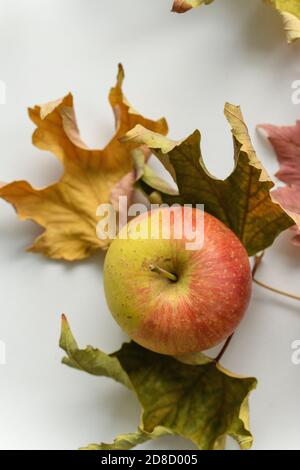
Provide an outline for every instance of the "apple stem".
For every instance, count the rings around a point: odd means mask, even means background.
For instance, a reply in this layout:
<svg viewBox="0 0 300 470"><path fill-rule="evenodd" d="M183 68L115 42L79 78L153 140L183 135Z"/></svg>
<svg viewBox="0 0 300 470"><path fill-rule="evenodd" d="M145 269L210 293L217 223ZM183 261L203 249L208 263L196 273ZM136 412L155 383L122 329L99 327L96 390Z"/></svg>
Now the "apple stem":
<svg viewBox="0 0 300 470"><path fill-rule="evenodd" d="M150 265L149 267L151 271L161 275L169 280L173 282L176 282L178 279L176 275L156 265Z"/></svg>

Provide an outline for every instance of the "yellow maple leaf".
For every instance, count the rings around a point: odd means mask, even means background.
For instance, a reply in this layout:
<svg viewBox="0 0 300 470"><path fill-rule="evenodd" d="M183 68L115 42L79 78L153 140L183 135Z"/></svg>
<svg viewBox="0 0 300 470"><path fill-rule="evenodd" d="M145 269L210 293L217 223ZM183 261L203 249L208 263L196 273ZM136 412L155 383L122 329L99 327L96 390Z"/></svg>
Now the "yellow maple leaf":
<svg viewBox="0 0 300 470"><path fill-rule="evenodd" d="M61 161L64 168L63 175L57 183L43 189L35 189L27 181L17 181L0 187L0 196L14 206L21 220L29 219L36 222L46 230L38 237L28 251L41 253L53 259L77 260L86 258L94 251L107 248L109 240L101 240L97 237L96 228L99 218L96 214L97 208L101 203L109 203L111 191L119 180L130 171L133 165L131 152L137 145L132 143L124 145L119 142L119 138L136 125L141 124L154 131L167 134L167 124L165 119L154 121L144 118L131 108L124 96L122 90L124 75L123 67L119 65L117 83L110 91L109 100L114 112L116 124L116 132L111 140L103 150L89 149L81 139L76 121L72 95L70 94L61 99L29 109L29 116L37 127L33 135L33 144L39 148L53 153Z"/></svg>
<svg viewBox="0 0 300 470"><path fill-rule="evenodd" d="M278 12L282 16L284 30L285 30L288 43L292 43L300 38L300 0L263 0L264 2L273 6ZM179 13L185 13L193 8L197 8L203 5L211 4L215 0L173 0L173 4L172 11Z"/></svg>
<svg viewBox="0 0 300 470"><path fill-rule="evenodd" d="M288 43L292 43L300 38L300 4L299 0L264 0L265 2L270 4L278 11L282 18L284 28L287 38Z"/></svg>

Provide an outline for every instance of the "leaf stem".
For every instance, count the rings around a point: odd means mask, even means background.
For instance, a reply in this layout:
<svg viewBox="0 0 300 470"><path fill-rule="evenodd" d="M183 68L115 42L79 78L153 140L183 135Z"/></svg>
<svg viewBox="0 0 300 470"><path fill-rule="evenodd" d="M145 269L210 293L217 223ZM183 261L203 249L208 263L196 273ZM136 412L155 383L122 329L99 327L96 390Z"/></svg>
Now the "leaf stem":
<svg viewBox="0 0 300 470"><path fill-rule="evenodd" d="M214 361L217 363L219 363L227 349L234 335L234 333L232 333L232 335L228 337L221 350L217 356Z"/></svg>
<svg viewBox="0 0 300 470"><path fill-rule="evenodd" d="M272 287L262 282L257 280L258 279L253 279L253 282L262 287L268 290L283 296L296 300L300 301L300 296L283 291Z"/></svg>
<svg viewBox="0 0 300 470"><path fill-rule="evenodd" d="M300 301L300 296L293 294L287 292L270 286L256 279L255 280L255 275L264 255L264 252L260 255L255 256L254 262L254 266L252 270L252 272L253 282L262 287L270 291L289 298Z"/></svg>

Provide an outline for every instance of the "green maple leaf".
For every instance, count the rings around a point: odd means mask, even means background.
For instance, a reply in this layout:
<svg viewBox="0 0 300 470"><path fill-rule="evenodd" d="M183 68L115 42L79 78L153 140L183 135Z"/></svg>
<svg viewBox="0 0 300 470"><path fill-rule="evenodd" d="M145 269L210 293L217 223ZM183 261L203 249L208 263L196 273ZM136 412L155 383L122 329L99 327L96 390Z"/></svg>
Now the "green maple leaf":
<svg viewBox="0 0 300 470"><path fill-rule="evenodd" d="M125 434L120 435L116 437L112 443L91 444L86 447L81 448L81 450L129 450L133 448L150 440L154 440L171 433L168 430L162 427L157 427L152 433L148 433L139 428L136 432Z"/></svg>
<svg viewBox="0 0 300 470"><path fill-rule="evenodd" d="M123 345L121 349L115 353L108 355L101 351L90 347L79 349L65 317L63 317L60 345L67 355L63 360L64 364L94 375L109 377L131 389L137 396L142 408L141 424L136 432L118 436L112 444L92 444L85 448L90 450L119 449L129 449L148 440L155 439L167 434L173 434L189 439L200 449L207 450L224 448L226 436L229 435L236 439L242 449L249 449L252 444L252 436L249 430L249 421L248 398L250 393L257 385L256 379L239 377L224 369L218 364L211 360L200 358L200 365L187 364L175 358L154 353L143 348L132 342Z"/></svg>
<svg viewBox="0 0 300 470"><path fill-rule="evenodd" d="M178 187L179 195L175 197L169 194L161 193L162 200L168 203L195 204L204 204L204 209L230 227L240 239L251 256L267 248L281 232L294 224L292 220L282 208L271 199L270 192L274 185L255 153L240 108L230 104L225 104L225 115L232 129L234 152L235 167L232 173L224 180L217 179L209 173L205 166L200 148L201 135L198 129L187 138L178 142L173 141L161 135L150 131L139 125L130 131L121 139L123 142L146 145L159 159L173 178ZM148 193L152 192L149 187Z"/></svg>
<svg viewBox="0 0 300 470"><path fill-rule="evenodd" d="M283 22L284 29L286 33L288 42L290 43L300 38L300 4L299 0L263 0L264 2L269 4L273 6L280 14L282 18ZM215 0L174 0L172 11L179 13L183 13L193 8L212 3Z"/></svg>

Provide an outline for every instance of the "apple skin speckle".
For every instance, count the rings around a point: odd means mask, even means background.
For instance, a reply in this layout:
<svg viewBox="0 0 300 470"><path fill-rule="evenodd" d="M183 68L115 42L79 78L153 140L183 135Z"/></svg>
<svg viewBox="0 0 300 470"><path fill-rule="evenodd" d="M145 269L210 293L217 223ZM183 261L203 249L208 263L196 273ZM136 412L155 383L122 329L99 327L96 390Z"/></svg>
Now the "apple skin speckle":
<svg viewBox="0 0 300 470"><path fill-rule="evenodd" d="M106 256L104 271L104 286L107 301L112 314L123 330L135 341L146 348L162 354L177 355L202 351L215 346L232 334L245 314L251 296L252 278L248 256L241 242L229 228L208 213L204 213L204 244L199 250L186 250L186 238L176 239L125 239L117 238L111 245ZM177 276L177 282L172 282L157 272L153 272L149 267L155 265ZM153 212L133 219L141 224L148 224L148 218L153 216ZM192 224L196 219L197 209L193 209ZM178 207L178 217L183 209ZM174 224L176 216L176 211L172 220ZM168 211L168 208L158 210Z"/></svg>

